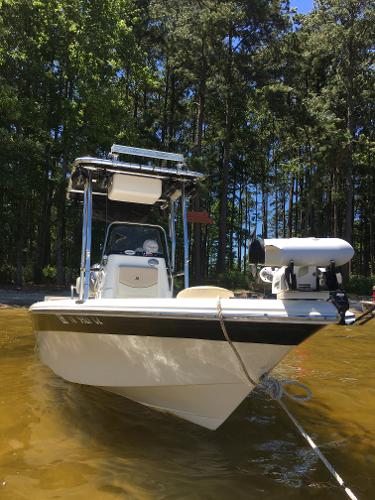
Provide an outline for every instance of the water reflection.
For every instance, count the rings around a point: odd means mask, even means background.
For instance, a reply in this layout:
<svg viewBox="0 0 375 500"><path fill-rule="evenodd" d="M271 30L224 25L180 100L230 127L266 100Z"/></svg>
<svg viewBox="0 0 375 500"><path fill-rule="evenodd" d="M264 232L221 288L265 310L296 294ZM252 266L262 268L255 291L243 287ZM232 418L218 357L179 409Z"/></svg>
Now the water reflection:
<svg viewBox="0 0 375 500"><path fill-rule="evenodd" d="M6 499L29 498L94 498L177 499L278 498L299 499L303 496L319 498L342 498L342 493L296 432L293 426L276 402L267 400L259 391L249 397L218 431L212 432L159 413L117 396L92 388L64 382L39 363L34 354L34 340L26 310L1 310L0 317L0 368L2 375L0 382L0 495ZM293 377L308 384L314 391L314 398L306 404L287 403L355 492L362 498L369 498L375 482L373 413L375 409L375 382L372 377L374 342L371 322L363 329L331 327L309 340L287 357L277 371L281 377Z"/></svg>

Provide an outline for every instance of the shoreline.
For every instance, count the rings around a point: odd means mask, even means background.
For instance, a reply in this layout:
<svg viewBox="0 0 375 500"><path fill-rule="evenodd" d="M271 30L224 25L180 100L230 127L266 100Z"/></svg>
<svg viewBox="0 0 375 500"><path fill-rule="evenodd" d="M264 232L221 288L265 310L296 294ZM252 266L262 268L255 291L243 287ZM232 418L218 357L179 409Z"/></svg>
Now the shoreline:
<svg viewBox="0 0 375 500"><path fill-rule="evenodd" d="M31 286L26 286L21 288L13 287L0 287L0 308L17 307L30 307L33 303L44 300L45 296L62 296L70 297L70 290L65 287L41 286L33 285Z"/></svg>

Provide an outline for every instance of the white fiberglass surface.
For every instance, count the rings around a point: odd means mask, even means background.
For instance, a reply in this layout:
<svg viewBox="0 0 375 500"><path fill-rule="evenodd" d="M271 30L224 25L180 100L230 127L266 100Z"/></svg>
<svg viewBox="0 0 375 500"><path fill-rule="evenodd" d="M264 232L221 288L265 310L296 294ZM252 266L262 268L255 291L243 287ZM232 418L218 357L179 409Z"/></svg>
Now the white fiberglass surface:
<svg viewBox="0 0 375 500"><path fill-rule="evenodd" d="M109 313L124 313L128 312L164 315L175 315L184 317L205 316L209 318L217 317L217 299L210 299L142 298L136 299L92 299L78 305L75 300L48 301L36 303L31 307L31 311L60 311L64 310L79 313L96 312L104 314ZM234 299L221 299L220 304L225 318L247 318L256 317L257 319L288 318L303 322L307 319L311 321L315 320L329 323L337 321L337 310L331 303L321 300L290 300Z"/></svg>
<svg viewBox="0 0 375 500"><path fill-rule="evenodd" d="M248 383L236 358L227 341L215 341L199 339L171 338L130 335L93 334L70 332L53 332L46 331L38 333L39 356L55 373L72 382L102 386L139 386L232 383ZM247 343L235 343L251 375L255 379L271 369L294 347L290 345L282 345Z"/></svg>

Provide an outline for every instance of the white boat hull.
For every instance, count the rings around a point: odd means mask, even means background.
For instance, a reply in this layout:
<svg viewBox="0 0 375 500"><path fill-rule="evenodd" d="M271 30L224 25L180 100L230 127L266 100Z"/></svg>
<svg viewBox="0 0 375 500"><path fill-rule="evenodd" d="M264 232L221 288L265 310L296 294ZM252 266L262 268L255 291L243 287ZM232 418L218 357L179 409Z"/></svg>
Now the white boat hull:
<svg viewBox="0 0 375 500"><path fill-rule="evenodd" d="M147 299L143 312L134 313L135 303L139 309L141 301L131 301L124 299L121 303L92 301L91 307L78 305L73 301L39 303L32 307L33 317L40 359L58 375L71 382L95 386L115 393L156 409L165 411L210 429L215 429L220 426L254 388L247 379L230 345L225 339L215 312L215 301L195 304L195 319L181 317L181 311L172 310L182 303L173 299L157 300ZM328 322L332 322L337 317L323 302L320 319L316 315L317 308L315 304L313 319L306 325L298 315L282 318L280 310L284 308L280 301L262 301L270 316L274 313L275 317L264 321L264 315L255 314L254 304L260 301L223 300L223 311L228 320L228 331L252 379L257 380L264 374L272 370L291 349ZM244 318L244 304L251 302L253 311L247 309L248 318ZM94 302L102 308L96 311ZM189 301L191 309L196 301ZM286 320L285 326L279 323ZM205 312L202 318L202 307Z"/></svg>
<svg viewBox="0 0 375 500"><path fill-rule="evenodd" d="M38 333L38 348L41 361L48 366L58 375L68 381L101 387L143 404L172 413L188 420L215 430L242 401L253 388L246 379L228 342L197 339L179 339L113 335L89 334L65 332L63 338L59 332L44 331ZM292 346L263 344L234 343L254 379L269 371L291 350Z"/></svg>

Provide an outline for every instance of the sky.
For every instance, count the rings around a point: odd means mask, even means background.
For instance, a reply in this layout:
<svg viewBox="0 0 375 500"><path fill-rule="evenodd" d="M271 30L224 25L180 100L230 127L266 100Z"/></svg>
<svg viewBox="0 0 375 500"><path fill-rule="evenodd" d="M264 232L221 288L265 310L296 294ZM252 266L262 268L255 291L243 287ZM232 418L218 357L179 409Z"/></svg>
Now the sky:
<svg viewBox="0 0 375 500"><path fill-rule="evenodd" d="M313 7L313 0L290 0L290 6L292 7L296 7L299 13L304 14L302 13L307 13L311 11Z"/></svg>

